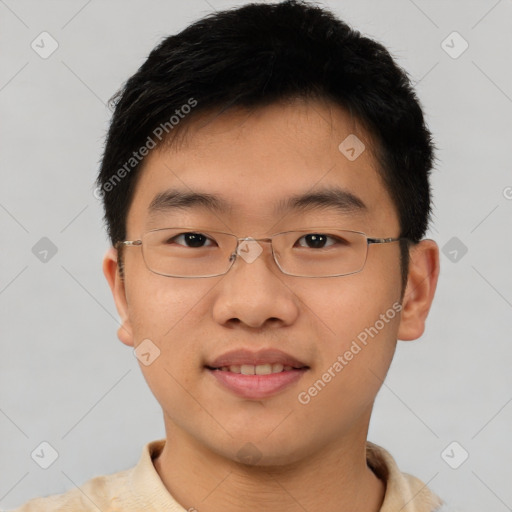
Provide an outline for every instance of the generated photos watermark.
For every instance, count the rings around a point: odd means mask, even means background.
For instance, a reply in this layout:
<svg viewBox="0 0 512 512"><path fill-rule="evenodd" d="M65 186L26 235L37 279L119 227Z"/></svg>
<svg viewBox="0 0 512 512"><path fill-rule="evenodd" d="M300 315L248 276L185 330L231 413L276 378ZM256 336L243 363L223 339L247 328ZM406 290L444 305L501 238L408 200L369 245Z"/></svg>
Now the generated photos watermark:
<svg viewBox="0 0 512 512"><path fill-rule="evenodd" d="M349 348L342 355L338 355L336 359L322 375L319 379L318 379L306 390L301 391L298 395L298 400L302 405L306 405L324 389L349 363L358 354L368 345L369 337L373 339L396 315L402 311L402 304L395 302L386 312L380 315L378 320L371 326L366 328L357 335L356 339L353 340Z"/></svg>
<svg viewBox="0 0 512 512"><path fill-rule="evenodd" d="M148 155L150 150L155 148L159 142L163 140L192 110L198 104L197 100L193 98L189 98L187 102L178 109L175 110L175 114L170 117L169 120L157 126L147 138L144 144L138 150L133 152L131 157L104 183L95 189L93 194L96 199L102 199L105 195L113 190L117 185L128 174Z"/></svg>

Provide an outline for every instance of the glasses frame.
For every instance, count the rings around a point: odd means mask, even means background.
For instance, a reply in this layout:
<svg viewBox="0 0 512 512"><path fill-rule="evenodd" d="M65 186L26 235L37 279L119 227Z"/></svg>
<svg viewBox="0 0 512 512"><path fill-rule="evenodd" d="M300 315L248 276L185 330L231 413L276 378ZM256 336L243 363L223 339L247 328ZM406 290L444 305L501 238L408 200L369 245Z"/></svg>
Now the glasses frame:
<svg viewBox="0 0 512 512"><path fill-rule="evenodd" d="M158 228L150 230L142 234L140 238L136 240L124 240L116 242L115 247L124 246L128 247L135 246L141 246L143 259L147 269L155 274L165 277L171 277L189 279L196 279L222 276L229 272L238 258L238 251L240 242L247 241L265 242L271 244L271 250L272 256L276 265L283 274L295 277L322 278L327 277L342 277L359 273L364 269L368 256L368 246L375 244L385 244L395 242L408 240L408 238L402 237L388 237L382 238L370 237L365 233L360 231L343 229L338 229L338 231L347 232L361 235L366 238L366 254L362 265L360 269L353 272L333 275L321 276L301 276L283 271L274 253L273 238L279 235L290 233L315 233L317 229L319 234L324 229L334 229L332 227L313 227L309 228L292 230L276 233L268 237L256 239L251 237L239 237L231 233L221 232L223 231L186 227L176 227ZM234 251L229 258L230 264L225 272L203 276L184 276L164 274L151 269L148 264L144 255L143 240L146 235L153 232L163 231L169 229L183 230L187 232L205 234L220 234L229 236L236 239L237 243Z"/></svg>

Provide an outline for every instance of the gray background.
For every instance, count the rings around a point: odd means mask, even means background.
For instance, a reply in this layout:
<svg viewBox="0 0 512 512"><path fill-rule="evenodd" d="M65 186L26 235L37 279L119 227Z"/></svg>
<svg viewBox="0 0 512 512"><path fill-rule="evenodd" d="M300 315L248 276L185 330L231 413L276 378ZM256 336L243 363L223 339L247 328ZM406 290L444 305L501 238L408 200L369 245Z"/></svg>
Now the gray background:
<svg viewBox="0 0 512 512"><path fill-rule="evenodd" d="M0 508L14 508L32 497L64 492L96 475L112 473L135 465L145 442L165 436L160 408L148 389L131 350L116 339L117 313L100 266L108 244L101 220L101 205L92 192L110 114L106 101L141 64L151 49L163 38L213 10L242 4L223 0L163 1L56 1L0 0L0 131L0 335ZM424 336L416 342L400 342L390 373L377 399L368 438L390 450L402 470L418 476L445 499L466 512L512 510L511 461L512 363L512 270L512 177L510 156L512 119L512 1L332 0L326 2L341 18L385 44L414 80L438 147L438 161L433 177L435 217L429 234L444 250L438 291ZM45 471L30 456L44 440L57 450L59 458ZM51 56L43 60L30 44L45 30L60 44ZM43 236L49 238L58 250L43 263L31 250ZM440 455L452 441L459 443L447 459L456 465L466 449L470 457L455 470ZM464 46L451 32L456 31L470 44L465 53L453 58Z"/></svg>

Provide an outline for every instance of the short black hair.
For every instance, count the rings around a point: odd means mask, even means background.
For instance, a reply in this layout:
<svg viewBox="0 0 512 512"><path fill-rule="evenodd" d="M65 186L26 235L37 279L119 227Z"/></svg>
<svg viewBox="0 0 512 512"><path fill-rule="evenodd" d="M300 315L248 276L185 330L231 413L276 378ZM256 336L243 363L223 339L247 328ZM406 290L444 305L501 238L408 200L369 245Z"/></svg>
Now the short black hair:
<svg viewBox="0 0 512 512"><path fill-rule="evenodd" d="M407 73L397 64L384 46L350 27L329 11L307 1L289 0L278 3L252 3L236 8L213 13L197 21L177 34L166 38L152 50L147 59L110 101L115 105L95 190L103 199L105 211L104 218L112 244L125 239L127 216L144 158L142 148L152 148L168 142L200 113L217 109L221 113L232 108L252 109L295 98L328 100L342 107L358 120L375 142L375 152L381 176L397 209L402 237L408 240L401 244L403 285L407 282L410 243L418 243L426 233L431 213L431 200L429 176L434 160L434 146L419 102Z"/></svg>

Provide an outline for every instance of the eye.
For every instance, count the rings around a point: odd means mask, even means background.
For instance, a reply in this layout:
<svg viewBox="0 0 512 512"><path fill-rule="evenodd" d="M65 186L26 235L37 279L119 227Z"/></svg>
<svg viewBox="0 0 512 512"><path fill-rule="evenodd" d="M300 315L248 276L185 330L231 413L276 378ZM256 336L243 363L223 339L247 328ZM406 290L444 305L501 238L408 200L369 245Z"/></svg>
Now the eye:
<svg viewBox="0 0 512 512"><path fill-rule="evenodd" d="M198 233L188 232L190 233L183 233L175 236L169 239L164 243L168 244L174 242L178 243L178 245L184 245L187 247L195 248L206 247L214 244L204 245L207 242L215 242L209 238L205 235ZM185 243L181 243L177 240L180 240Z"/></svg>
<svg viewBox="0 0 512 512"><path fill-rule="evenodd" d="M304 236L300 238L297 242L299 246L304 247L320 249L326 247L333 245L338 242L343 242L343 240L337 237L330 236L325 234L317 233L312 233ZM307 245L300 243L303 239ZM327 243L330 239L331 243Z"/></svg>

